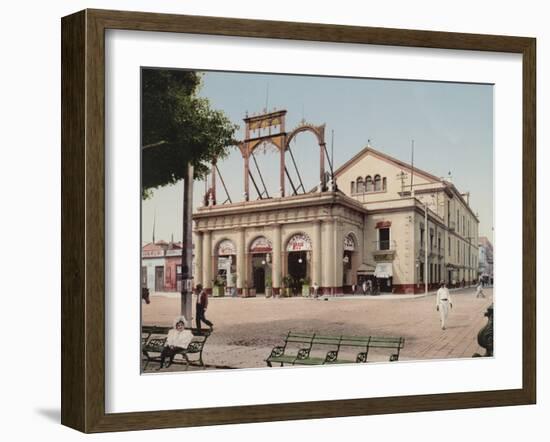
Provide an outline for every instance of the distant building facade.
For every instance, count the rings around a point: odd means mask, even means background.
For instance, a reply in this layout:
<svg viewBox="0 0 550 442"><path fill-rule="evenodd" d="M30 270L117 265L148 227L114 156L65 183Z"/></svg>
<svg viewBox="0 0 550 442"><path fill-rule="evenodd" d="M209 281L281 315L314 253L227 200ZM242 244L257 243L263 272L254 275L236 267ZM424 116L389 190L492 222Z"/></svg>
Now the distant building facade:
<svg viewBox="0 0 550 442"><path fill-rule="evenodd" d="M479 277L486 283L493 283L494 276L493 273L493 246L487 237L481 236L483 237L479 237Z"/></svg>

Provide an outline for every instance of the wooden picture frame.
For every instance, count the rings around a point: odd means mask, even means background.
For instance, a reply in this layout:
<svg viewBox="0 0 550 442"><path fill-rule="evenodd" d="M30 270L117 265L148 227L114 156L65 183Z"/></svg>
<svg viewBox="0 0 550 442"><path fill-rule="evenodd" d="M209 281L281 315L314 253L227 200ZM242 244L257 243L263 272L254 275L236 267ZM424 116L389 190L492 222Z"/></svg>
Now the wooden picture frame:
<svg viewBox="0 0 550 442"><path fill-rule="evenodd" d="M536 401L536 94L536 41L532 38L299 23L98 10L85 10L62 19L62 413L62 424L86 432L99 432L332 417L530 404ZM114 29L298 40L497 52L521 54L523 70L523 283L522 305L523 383L519 389L290 403L109 414L105 412L105 159L105 33L106 29Z"/></svg>

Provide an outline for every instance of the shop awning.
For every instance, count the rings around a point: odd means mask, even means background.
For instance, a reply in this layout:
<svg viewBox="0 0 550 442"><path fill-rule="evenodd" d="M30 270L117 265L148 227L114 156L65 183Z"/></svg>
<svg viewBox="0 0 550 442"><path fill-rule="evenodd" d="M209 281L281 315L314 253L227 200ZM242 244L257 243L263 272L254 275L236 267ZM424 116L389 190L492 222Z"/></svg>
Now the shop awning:
<svg viewBox="0 0 550 442"><path fill-rule="evenodd" d="M393 276L393 270L392 263L377 263L376 268L374 274L375 277L380 278L389 278Z"/></svg>
<svg viewBox="0 0 550 442"><path fill-rule="evenodd" d="M358 275L360 273L362 274L367 273L372 274L374 271L374 266L371 266L367 264L362 264L358 267L357 271Z"/></svg>

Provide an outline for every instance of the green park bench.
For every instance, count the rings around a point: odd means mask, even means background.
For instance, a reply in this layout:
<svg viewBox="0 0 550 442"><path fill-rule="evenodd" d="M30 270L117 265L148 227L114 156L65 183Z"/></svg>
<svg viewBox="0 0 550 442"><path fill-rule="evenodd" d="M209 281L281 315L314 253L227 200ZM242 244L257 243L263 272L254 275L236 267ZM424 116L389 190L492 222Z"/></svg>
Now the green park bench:
<svg viewBox="0 0 550 442"><path fill-rule="evenodd" d="M285 338L284 344L273 348L270 355L266 360L267 365L271 367L273 363L296 365L314 365L356 363L364 363L368 361L369 350L373 348L389 349L395 351L389 356L389 361L398 361L400 351L404 346L404 339L400 337L354 336L327 336L314 334L294 333L290 331ZM351 353L355 354L353 359L346 357L346 353Z"/></svg>
<svg viewBox="0 0 550 442"><path fill-rule="evenodd" d="M167 339L167 335L171 327L149 326L143 326L141 339L142 349L142 360L144 364L143 368L144 372L152 361L160 364L160 355L165 345ZM193 337L187 347L176 354L173 361L174 364L182 364L186 366L185 371L192 365L197 365L206 368L202 358L203 349L207 339L210 335L212 331L203 329L199 335L198 329L191 329ZM177 357L180 354L181 358Z"/></svg>
<svg viewBox="0 0 550 442"><path fill-rule="evenodd" d="M281 367L285 364L292 364L300 352L304 352L311 348L315 334L298 333L289 331L284 340L284 344L280 346L276 346L273 348L269 357L265 360L268 366L271 367L273 363L279 363Z"/></svg>

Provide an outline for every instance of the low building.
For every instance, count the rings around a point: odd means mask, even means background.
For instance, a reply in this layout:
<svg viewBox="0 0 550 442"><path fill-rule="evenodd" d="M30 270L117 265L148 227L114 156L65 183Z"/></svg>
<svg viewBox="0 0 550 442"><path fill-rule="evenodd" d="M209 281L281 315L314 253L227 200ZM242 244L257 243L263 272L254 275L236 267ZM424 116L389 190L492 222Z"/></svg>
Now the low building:
<svg viewBox="0 0 550 442"><path fill-rule="evenodd" d="M145 244L142 249L141 286L149 288L149 290L157 292L175 292L181 290L182 248L181 242L176 243L161 240Z"/></svg>

